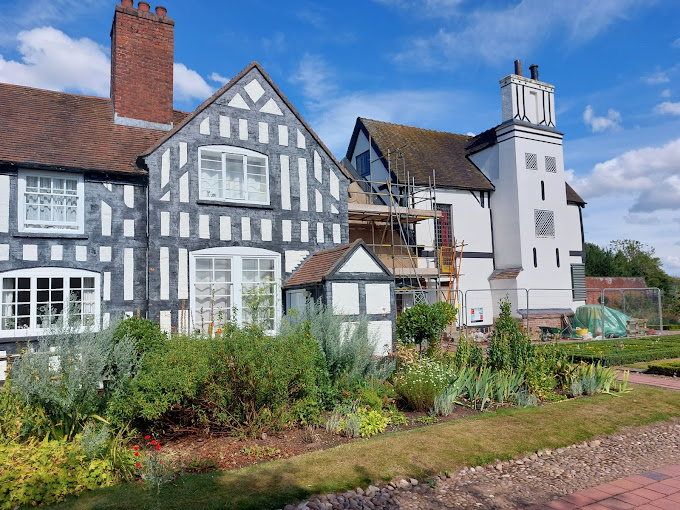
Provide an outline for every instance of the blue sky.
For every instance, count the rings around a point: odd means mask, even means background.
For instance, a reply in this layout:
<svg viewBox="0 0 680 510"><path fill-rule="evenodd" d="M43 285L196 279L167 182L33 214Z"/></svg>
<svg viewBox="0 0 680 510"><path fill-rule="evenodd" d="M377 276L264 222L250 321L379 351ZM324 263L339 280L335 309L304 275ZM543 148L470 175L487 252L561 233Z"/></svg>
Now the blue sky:
<svg viewBox="0 0 680 510"><path fill-rule="evenodd" d="M357 116L459 133L478 133L501 122L499 79L513 71L513 59L522 59L526 71L532 63L539 64L540 79L556 86L557 128L564 133L565 166L573 186L589 202L583 214L587 241L603 244L618 238L634 238L654 247L669 273L680 276L680 18L680 1L624 0L372 0L329 2L251 0L247 2L162 2L175 22L175 107L190 111L251 61L258 60L338 158L343 156ZM109 34L115 1L87 0L27 0L20 2L0 1L0 81L101 96L108 96L110 43Z"/></svg>

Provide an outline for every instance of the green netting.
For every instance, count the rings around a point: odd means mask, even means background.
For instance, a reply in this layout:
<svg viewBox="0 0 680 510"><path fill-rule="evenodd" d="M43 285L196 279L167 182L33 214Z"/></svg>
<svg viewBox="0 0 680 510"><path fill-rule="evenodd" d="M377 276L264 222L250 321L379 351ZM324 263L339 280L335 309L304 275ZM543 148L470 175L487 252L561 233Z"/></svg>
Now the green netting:
<svg viewBox="0 0 680 510"><path fill-rule="evenodd" d="M608 307L599 305L585 305L577 308L574 319L574 324L576 328L587 328L590 333L592 333L593 337L598 336L602 330L602 311L604 308L604 326L605 328L604 337L614 336L625 337L627 330L627 321L631 319L628 315Z"/></svg>

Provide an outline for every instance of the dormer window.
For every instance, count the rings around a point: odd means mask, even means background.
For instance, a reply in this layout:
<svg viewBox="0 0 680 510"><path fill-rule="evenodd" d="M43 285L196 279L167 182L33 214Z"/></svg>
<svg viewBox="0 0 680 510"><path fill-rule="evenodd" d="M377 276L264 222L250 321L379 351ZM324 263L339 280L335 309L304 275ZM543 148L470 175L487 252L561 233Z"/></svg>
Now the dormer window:
<svg viewBox="0 0 680 510"><path fill-rule="evenodd" d="M267 156L245 149L233 147L213 146L199 148L199 190L201 199L259 204L270 204L268 161Z"/></svg>
<svg viewBox="0 0 680 510"><path fill-rule="evenodd" d="M84 232L84 208L83 203L84 185L82 176L55 172L23 171L19 173L18 186L18 228L20 232L57 232L80 233Z"/></svg>

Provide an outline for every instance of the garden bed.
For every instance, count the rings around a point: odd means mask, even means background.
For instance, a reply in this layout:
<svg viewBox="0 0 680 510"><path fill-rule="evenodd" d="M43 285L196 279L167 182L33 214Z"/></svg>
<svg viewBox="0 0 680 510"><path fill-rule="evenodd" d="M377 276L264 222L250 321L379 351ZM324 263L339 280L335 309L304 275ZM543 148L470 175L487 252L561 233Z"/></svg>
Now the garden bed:
<svg viewBox="0 0 680 510"><path fill-rule="evenodd" d="M598 340L583 342L560 343L560 348L576 362L583 361L590 363L598 362L606 366L617 366L640 362L666 359L680 357L680 334L647 338Z"/></svg>
<svg viewBox="0 0 680 510"><path fill-rule="evenodd" d="M209 436L194 434L172 439L164 443L165 452L185 471L194 473L207 472L214 470L227 471L274 460L288 458L319 450L324 450L348 443L367 440L362 438L352 438L342 435L328 432L322 428L311 429L300 427L285 430L255 438L240 438L229 436ZM448 416L437 417L435 421L425 412L403 412L408 424L388 426L384 433L410 430L425 427L433 423L444 423L476 415L481 412L468 407L457 406L455 412Z"/></svg>

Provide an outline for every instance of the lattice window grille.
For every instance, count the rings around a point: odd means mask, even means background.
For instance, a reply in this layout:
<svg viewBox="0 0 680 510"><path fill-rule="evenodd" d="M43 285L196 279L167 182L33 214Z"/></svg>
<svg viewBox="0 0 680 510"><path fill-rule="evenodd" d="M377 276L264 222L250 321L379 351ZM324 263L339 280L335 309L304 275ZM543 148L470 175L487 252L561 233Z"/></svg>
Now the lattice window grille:
<svg viewBox="0 0 680 510"><path fill-rule="evenodd" d="M526 169L531 170L538 170L537 163L537 155L533 153L525 153L525 157Z"/></svg>
<svg viewBox="0 0 680 510"><path fill-rule="evenodd" d="M547 237L555 238L554 216L554 212L549 210L535 210L535 231L536 237L549 238Z"/></svg>
<svg viewBox="0 0 680 510"><path fill-rule="evenodd" d="M545 158L545 162L546 172L555 173L557 172L556 161L556 157L546 156Z"/></svg>

